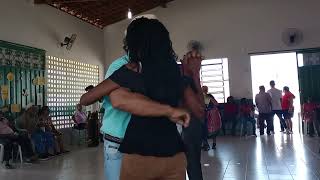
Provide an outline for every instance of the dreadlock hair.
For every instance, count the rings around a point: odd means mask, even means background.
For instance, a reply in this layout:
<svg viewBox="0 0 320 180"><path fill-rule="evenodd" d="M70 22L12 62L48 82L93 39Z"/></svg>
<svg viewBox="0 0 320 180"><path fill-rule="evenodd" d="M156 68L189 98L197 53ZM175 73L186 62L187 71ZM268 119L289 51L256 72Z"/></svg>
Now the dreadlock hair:
<svg viewBox="0 0 320 180"><path fill-rule="evenodd" d="M142 67L142 75L146 90L146 95L151 98L160 102L168 103L174 106L177 105L182 96L181 74L178 66L176 62L177 57L172 47L172 43L169 36L169 32L161 22L155 19L149 19L142 17L131 22L127 29L127 33L124 42L124 49L127 53L131 62L141 63Z"/></svg>

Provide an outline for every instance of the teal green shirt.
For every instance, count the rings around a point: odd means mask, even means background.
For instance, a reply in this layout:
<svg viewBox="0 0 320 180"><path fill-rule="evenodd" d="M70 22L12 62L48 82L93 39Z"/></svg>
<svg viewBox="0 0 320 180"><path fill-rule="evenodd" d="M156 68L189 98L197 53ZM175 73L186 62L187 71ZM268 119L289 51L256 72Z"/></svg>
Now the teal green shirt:
<svg viewBox="0 0 320 180"><path fill-rule="evenodd" d="M103 99L103 107L105 111L102 122L101 132L115 137L122 138L124 137L126 129L130 120L131 116L131 114L120 110L118 109L113 108L111 103L109 97L105 96ZM109 67L107 73L106 72L105 79L106 79L122 66L128 63L128 58L126 55L119 58L112 63Z"/></svg>

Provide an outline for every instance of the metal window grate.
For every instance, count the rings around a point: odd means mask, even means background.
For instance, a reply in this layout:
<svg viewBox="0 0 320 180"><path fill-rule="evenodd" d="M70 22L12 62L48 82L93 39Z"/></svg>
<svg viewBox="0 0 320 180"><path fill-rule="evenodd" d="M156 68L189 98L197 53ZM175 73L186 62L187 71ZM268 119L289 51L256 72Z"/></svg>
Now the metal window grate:
<svg viewBox="0 0 320 180"><path fill-rule="evenodd" d="M57 129L66 128L71 127L72 122L70 121L75 109L76 104L79 103L80 98L83 93L85 93L85 88L89 85L94 85L98 84L99 78L99 67L95 65L59 58L52 56L47 56L47 75L48 79L47 94L47 104L51 111L51 115L53 122Z"/></svg>
<svg viewBox="0 0 320 180"><path fill-rule="evenodd" d="M230 95L229 84L228 60L227 58L226 58L223 58L219 59L213 59L203 60L200 72L202 85L208 87L209 93L213 95L219 103L221 103L226 102L226 98Z"/></svg>

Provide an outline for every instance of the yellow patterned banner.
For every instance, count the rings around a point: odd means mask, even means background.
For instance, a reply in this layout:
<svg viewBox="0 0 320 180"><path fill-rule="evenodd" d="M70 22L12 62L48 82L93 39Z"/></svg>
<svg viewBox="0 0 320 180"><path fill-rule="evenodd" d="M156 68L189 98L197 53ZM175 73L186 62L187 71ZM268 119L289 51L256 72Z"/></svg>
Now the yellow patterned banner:
<svg viewBox="0 0 320 180"><path fill-rule="evenodd" d="M13 112L17 113L21 111L20 104L11 104L11 112Z"/></svg>
<svg viewBox="0 0 320 180"><path fill-rule="evenodd" d="M2 100L8 100L9 93L9 89L8 85L1 85L1 96Z"/></svg>

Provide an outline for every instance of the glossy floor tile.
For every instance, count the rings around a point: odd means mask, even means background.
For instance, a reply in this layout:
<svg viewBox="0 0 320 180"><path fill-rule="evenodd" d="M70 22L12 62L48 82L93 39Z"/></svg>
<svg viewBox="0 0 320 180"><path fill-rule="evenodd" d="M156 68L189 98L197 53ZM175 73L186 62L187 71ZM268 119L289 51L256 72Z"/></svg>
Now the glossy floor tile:
<svg viewBox="0 0 320 180"><path fill-rule="evenodd" d="M315 180L320 179L320 169L319 138L300 137L299 134L288 135L280 133L271 136L251 137L233 137L229 136L223 137L219 137L217 145L217 150L202 154L203 158L203 163L207 166L203 166L204 175L207 180L215 179L230 180L232 179L243 180Z"/></svg>
<svg viewBox="0 0 320 180"><path fill-rule="evenodd" d="M230 136L218 137L217 144L217 150L202 153L203 174L205 180L315 180L320 179L320 169L319 138L300 137L298 134L288 135L279 133L271 136L253 137L234 137ZM78 147L70 153L66 155L57 157L48 161L37 164L29 165L25 164L14 170L10 170L0 169L0 180L84 180L103 180L103 148L101 146L97 148L82 148L78 149Z"/></svg>

